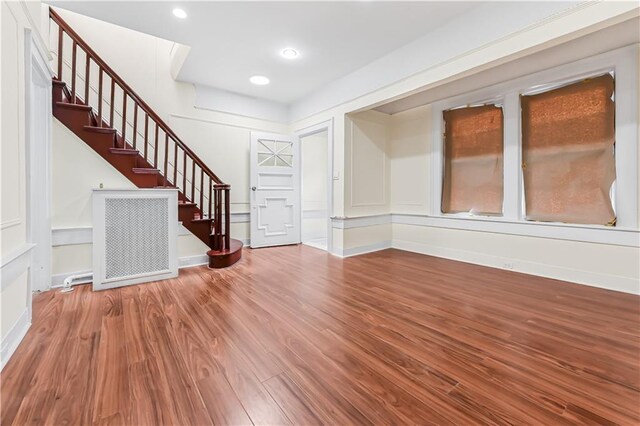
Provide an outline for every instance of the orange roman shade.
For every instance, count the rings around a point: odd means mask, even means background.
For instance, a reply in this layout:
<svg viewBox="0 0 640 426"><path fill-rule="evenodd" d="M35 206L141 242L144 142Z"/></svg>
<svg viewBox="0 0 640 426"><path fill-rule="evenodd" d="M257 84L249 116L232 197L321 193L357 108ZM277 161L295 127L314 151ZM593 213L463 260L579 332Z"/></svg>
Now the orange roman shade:
<svg viewBox="0 0 640 426"><path fill-rule="evenodd" d="M614 90L614 80L612 75L607 74L538 94L521 96L522 117L523 172L527 220L560 222L582 224L615 224L615 214L611 200L610 191L615 178L614 140L615 128L615 106L612 97Z"/></svg>
<svg viewBox="0 0 640 426"><path fill-rule="evenodd" d="M443 213L471 212L476 214L501 215L503 208L503 113L501 106L491 105L459 108L443 112L445 130L444 137L444 177L441 209Z"/></svg>

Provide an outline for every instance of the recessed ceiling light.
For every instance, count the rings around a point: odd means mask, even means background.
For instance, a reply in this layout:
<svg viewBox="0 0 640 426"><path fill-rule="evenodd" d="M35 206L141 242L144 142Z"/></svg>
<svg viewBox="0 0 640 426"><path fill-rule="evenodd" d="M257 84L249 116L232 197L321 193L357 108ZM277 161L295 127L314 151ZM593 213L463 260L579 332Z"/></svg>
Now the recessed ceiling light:
<svg viewBox="0 0 640 426"><path fill-rule="evenodd" d="M299 56L299 52L296 50L292 48L286 48L281 51L281 56L288 59L293 59Z"/></svg>
<svg viewBox="0 0 640 426"><path fill-rule="evenodd" d="M252 84L259 85L266 85L270 83L270 81L267 77L259 75L257 75L250 77L250 79L249 79Z"/></svg>
<svg viewBox="0 0 640 426"><path fill-rule="evenodd" d="M178 8L174 8L172 12L174 16L180 19L185 19L187 16L186 12L182 9Z"/></svg>

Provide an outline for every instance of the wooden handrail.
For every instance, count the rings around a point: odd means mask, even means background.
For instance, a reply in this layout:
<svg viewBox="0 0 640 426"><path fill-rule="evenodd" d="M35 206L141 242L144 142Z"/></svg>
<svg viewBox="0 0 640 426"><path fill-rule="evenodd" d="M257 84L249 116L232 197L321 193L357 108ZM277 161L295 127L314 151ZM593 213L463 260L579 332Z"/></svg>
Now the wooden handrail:
<svg viewBox="0 0 640 426"><path fill-rule="evenodd" d="M132 98L151 119L195 162L213 181L219 184L223 183L189 147L185 145L173 131L137 93L98 55L70 26L57 12L50 7L49 12L50 17L59 27L63 29L74 42L74 49L76 45L80 46L91 59L118 84L127 95ZM61 79L61 69L59 65L58 69L59 71L58 79ZM75 84L75 74L72 84ZM59 41L59 47L63 43Z"/></svg>

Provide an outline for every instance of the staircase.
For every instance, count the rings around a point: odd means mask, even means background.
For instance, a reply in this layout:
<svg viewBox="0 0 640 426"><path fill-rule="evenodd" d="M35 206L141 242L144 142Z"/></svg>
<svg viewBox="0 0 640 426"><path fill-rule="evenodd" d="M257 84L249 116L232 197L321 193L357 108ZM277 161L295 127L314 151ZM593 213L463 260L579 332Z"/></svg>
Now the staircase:
<svg viewBox="0 0 640 426"><path fill-rule="evenodd" d="M51 31L57 31L57 73L53 80L53 115L102 157L139 188L177 188L179 219L185 227L208 246L209 267L218 268L230 266L239 260L242 254L242 242L230 238L230 185L223 183L178 137L168 126L87 44L54 10L50 8Z"/></svg>

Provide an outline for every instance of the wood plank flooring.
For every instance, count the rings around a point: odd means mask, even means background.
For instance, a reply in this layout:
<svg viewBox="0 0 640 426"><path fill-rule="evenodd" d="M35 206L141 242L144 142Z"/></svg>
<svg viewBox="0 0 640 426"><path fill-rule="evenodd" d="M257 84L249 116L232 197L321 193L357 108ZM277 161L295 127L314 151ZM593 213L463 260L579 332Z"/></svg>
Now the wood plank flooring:
<svg viewBox="0 0 640 426"><path fill-rule="evenodd" d="M220 271L199 267L182 270L178 279L95 293L86 285L67 295L52 291L35 296L33 326L1 375L1 424L111 424L146 425L265 424L269 425L472 424L640 424L640 297L394 250L388 250L343 260L307 246L246 250L242 261L230 268Z"/></svg>

